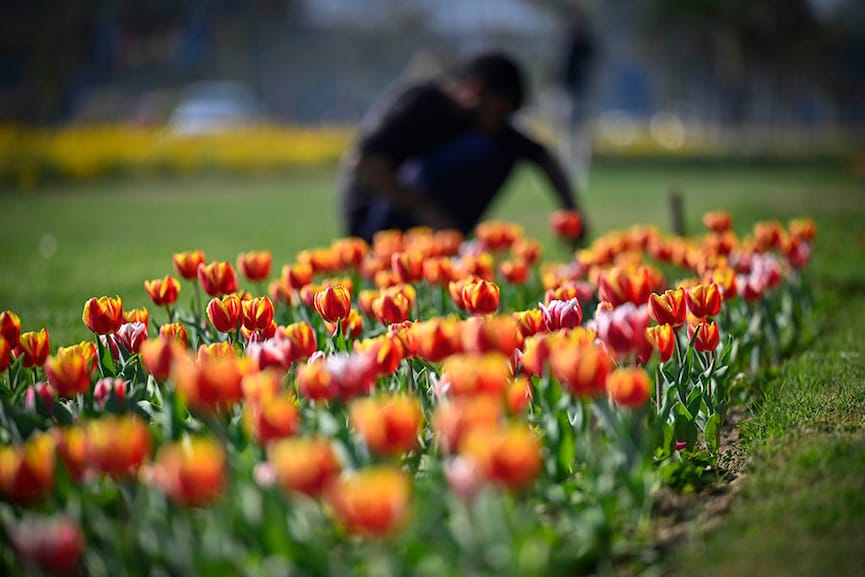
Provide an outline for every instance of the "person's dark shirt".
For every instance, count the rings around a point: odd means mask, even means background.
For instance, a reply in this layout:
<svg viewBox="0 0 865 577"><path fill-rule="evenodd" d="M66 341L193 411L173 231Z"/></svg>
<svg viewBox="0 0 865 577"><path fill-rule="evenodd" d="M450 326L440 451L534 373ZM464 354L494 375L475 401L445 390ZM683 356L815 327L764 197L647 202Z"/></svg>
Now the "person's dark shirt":
<svg viewBox="0 0 865 577"><path fill-rule="evenodd" d="M433 81L409 86L400 92L386 108L362 128L356 153L385 158L396 172L408 161L428 157L476 129L473 113L463 107ZM349 169L343 177L343 212L350 229L357 228L353 225L364 218L372 203L383 201ZM541 162L547 153L545 148L509 125L495 136L497 148L505 157ZM439 203L443 210L455 217L455 221L466 224L462 228L470 228L493 198L473 198L457 207L450 206L447 200Z"/></svg>

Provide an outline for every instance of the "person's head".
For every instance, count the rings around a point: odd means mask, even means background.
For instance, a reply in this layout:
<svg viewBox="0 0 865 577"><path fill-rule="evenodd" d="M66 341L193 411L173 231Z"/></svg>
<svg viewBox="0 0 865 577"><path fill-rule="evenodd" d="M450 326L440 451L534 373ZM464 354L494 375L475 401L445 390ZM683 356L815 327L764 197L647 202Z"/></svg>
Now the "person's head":
<svg viewBox="0 0 865 577"><path fill-rule="evenodd" d="M523 104L525 93L523 76L519 67L513 59L501 52L490 52L476 56L465 63L459 71L458 78L464 102L476 110L480 126L484 131L495 132L503 128L511 117Z"/></svg>

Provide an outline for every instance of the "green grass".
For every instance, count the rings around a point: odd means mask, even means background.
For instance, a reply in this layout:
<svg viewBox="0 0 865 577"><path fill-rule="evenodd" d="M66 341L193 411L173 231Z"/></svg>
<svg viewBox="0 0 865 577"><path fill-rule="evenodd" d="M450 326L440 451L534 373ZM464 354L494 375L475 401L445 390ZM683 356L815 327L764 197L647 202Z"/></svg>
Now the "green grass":
<svg viewBox="0 0 865 577"><path fill-rule="evenodd" d="M82 305L90 296L121 294L127 307L148 305L142 282L171 272L171 253L201 247L210 259L234 260L239 251L267 248L273 251L275 272L301 249L327 244L342 232L337 213L338 174L334 168L255 176L217 174L185 177L142 176L89 182L47 184L32 190L0 189L0 309L13 309L21 315L25 330L49 327L54 346L88 336L79 318ZM839 282L853 282L848 275L859 255L849 250L857 225L861 230L865 203L861 182L857 182L847 166L839 163L804 165L705 165L620 163L601 165L593 172L591 184L583 199L593 234L641 222L668 228L668 193L672 187L682 191L688 224L696 231L703 211L721 207L729 209L743 231L758 219L813 215L822 229L819 249L824 255L814 263L818 270L826 262L834 263L824 275L836 275ZM521 221L529 234L549 240L546 221L555 204L541 177L529 169L516 174L491 216ZM43 255L39 247L55 238L57 251ZM865 271L855 268L854 282L865 283Z"/></svg>
<svg viewBox="0 0 865 577"><path fill-rule="evenodd" d="M764 383L765 394L743 431L750 437L748 480L732 511L719 530L694 538L675 565L674 574L729 577L747 574L792 577L817 575L860 576L865 566L865 374L865 296L834 291L828 295L845 297L834 302L827 329L812 349L785 363L778 376Z"/></svg>

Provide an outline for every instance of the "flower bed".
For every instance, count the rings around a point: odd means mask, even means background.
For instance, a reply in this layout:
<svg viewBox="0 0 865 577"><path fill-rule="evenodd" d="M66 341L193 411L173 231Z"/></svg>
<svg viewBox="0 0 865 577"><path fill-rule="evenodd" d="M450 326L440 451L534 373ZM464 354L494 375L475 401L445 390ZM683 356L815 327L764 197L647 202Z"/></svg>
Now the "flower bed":
<svg viewBox="0 0 865 577"><path fill-rule="evenodd" d="M727 409L745 393L740 376L772 361L797 342L810 301L801 274L809 259L816 228L809 219L758 223L747 238L732 234L726 212L706 214L707 235L697 238L667 237L646 226L604 235L563 264L541 259L542 247L511 223L483 223L469 242L453 231L381 232L371 247L357 239L339 239L329 247L303 251L274 278L269 251L241 253L236 263L208 262L201 250L173 255L173 275L143 282L155 308L124 310L120 296L91 298L81 317L95 339L52 350L47 330L25 332L13 311L0 313L0 367L7 377L0 387L0 521L12 547L0 548L3 572L189 574L567 574L593 570L643 539L653 489L674 471L716 454ZM559 212L550 223L565 239L580 236L580 215Z"/></svg>

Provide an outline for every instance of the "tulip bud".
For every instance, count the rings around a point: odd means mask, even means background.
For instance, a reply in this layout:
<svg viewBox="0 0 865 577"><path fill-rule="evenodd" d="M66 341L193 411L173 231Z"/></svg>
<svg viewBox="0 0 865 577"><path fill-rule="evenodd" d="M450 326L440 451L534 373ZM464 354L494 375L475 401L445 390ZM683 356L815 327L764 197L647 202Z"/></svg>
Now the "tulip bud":
<svg viewBox="0 0 865 577"><path fill-rule="evenodd" d="M163 445L158 452L154 465L154 477L156 482L168 496L173 501L184 507L198 507L205 506L215 501L222 493L226 478L226 456L221 444L208 437L191 437L178 442Z"/></svg>
<svg viewBox="0 0 865 577"><path fill-rule="evenodd" d="M396 467L381 466L368 468L354 474L337 480L326 490L326 497L334 515L349 533L365 536L381 537L393 533L403 522L408 512L411 494L411 482L406 473Z"/></svg>
<svg viewBox="0 0 865 577"><path fill-rule="evenodd" d="M172 305L177 301L180 290L180 282L170 275L167 275L163 278L144 281L145 290L155 306L168 306Z"/></svg>
<svg viewBox="0 0 865 577"><path fill-rule="evenodd" d="M104 335L112 333L119 329L124 322L122 301L119 296L113 298L105 296L98 298L91 298L85 304L82 316L82 320L89 330L99 335Z"/></svg>
<svg viewBox="0 0 865 577"><path fill-rule="evenodd" d="M271 465L278 485L287 493L297 492L312 496L318 496L339 474L341 466L329 440L322 438L287 438L272 443L268 448L268 461Z"/></svg>
<svg viewBox="0 0 865 577"><path fill-rule="evenodd" d="M418 443L418 436L422 415L419 403L416 399L403 396L393 396L391 397L369 397L353 401L349 407L350 421L373 454L388 456L395 456L414 449Z"/></svg>
<svg viewBox="0 0 865 577"><path fill-rule="evenodd" d="M159 332L159 337L168 337L176 339L185 349L188 345L188 337L187 332L182 323L176 322L178 323L168 323L161 326Z"/></svg>
<svg viewBox="0 0 865 577"><path fill-rule="evenodd" d="M583 223L581 215L577 211L571 210L559 210L552 213L550 217L550 224L557 236L566 239L575 239L579 237L583 230Z"/></svg>
<svg viewBox="0 0 865 577"><path fill-rule="evenodd" d="M676 342L675 332L672 326L667 324L646 328L646 336L649 341L659 352L659 360L662 362L667 362L675 352Z"/></svg>
<svg viewBox="0 0 865 577"><path fill-rule="evenodd" d="M199 250L177 253L173 254L173 264L175 269L180 276L187 280L193 280L197 278L199 265L205 264L205 255L203 251Z"/></svg>
<svg viewBox="0 0 865 577"><path fill-rule="evenodd" d="M270 327L274 316L274 308L272 303L268 297L258 297L251 300L242 302L242 322L244 327L251 331L257 330L262 331Z"/></svg>
<svg viewBox="0 0 865 577"><path fill-rule="evenodd" d="M689 327L689 336L693 339L695 351L706 352L714 351L717 347L719 343L719 329L717 324L713 322L708 323L701 322L694 327Z"/></svg>
<svg viewBox="0 0 865 577"><path fill-rule="evenodd" d="M650 396L652 388L648 374L641 368L618 368L608 375L606 386L611 398L620 405L631 408L638 408L644 405Z"/></svg>
<svg viewBox="0 0 865 577"><path fill-rule="evenodd" d="M11 311L7 310L0 313L0 338L4 339L12 349L17 347L21 333L21 321L18 315Z"/></svg>
<svg viewBox="0 0 865 577"><path fill-rule="evenodd" d="M539 307L542 312L542 317L547 331L553 332L562 329L567 329L574 328L580 325L582 321L582 310L577 299L575 298L566 301L554 300L545 305L539 303Z"/></svg>
<svg viewBox="0 0 865 577"><path fill-rule="evenodd" d="M50 349L49 335L47 329L44 328L37 332L32 331L23 333L20 336L18 345L14 352L16 356L23 356L22 365L26 368L30 368L44 365L49 355Z"/></svg>
<svg viewBox="0 0 865 577"><path fill-rule="evenodd" d="M469 432L460 447L460 454L474 462L479 468L485 478L491 482L516 490L524 489L533 483L541 469L541 444L539 439L527 426L515 424L503 429L476 428Z"/></svg>
<svg viewBox="0 0 865 577"><path fill-rule="evenodd" d="M325 321L334 323L341 319L348 317L351 307L351 296L349 290L340 284L335 286L325 288L315 294L314 299L314 306L316 310L322 317Z"/></svg>
<svg viewBox="0 0 865 577"><path fill-rule="evenodd" d="M685 295L687 308L690 313L698 318L703 318L715 316L719 313L721 305L721 296L718 285L711 283L709 284L699 284L687 290Z"/></svg>
<svg viewBox="0 0 865 577"><path fill-rule="evenodd" d="M462 300L467 311L472 314L489 314L494 312L499 308L500 290L498 285L491 281L477 280L464 285L462 292Z"/></svg>
<svg viewBox="0 0 865 577"><path fill-rule="evenodd" d="M686 321L685 291L681 288L674 290L668 290L661 294L653 293L649 295L648 302L648 312L650 317L656 322L661 325L667 324L676 327L681 326Z"/></svg>
<svg viewBox="0 0 865 577"><path fill-rule="evenodd" d="M54 452L55 446L52 436L47 433L35 433L22 446L8 446L0 447L0 492L14 503L29 505L43 500L53 488L55 476L55 459Z"/></svg>
<svg viewBox="0 0 865 577"><path fill-rule="evenodd" d="M231 264L227 262L213 262L208 264L200 264L198 268L197 275L199 281L205 293L212 297L222 296L236 292L238 288L236 274Z"/></svg>
<svg viewBox="0 0 865 577"><path fill-rule="evenodd" d="M64 517L23 520L10 528L11 543L26 574L33 574L57 576L65 576L75 574L84 548L84 537L80 528L75 521Z"/></svg>
<svg viewBox="0 0 865 577"><path fill-rule="evenodd" d="M237 330L241 322L242 308L242 303L239 297L235 294L231 294L220 298L212 298L207 307L207 316L215 328L220 332L227 333Z"/></svg>
<svg viewBox="0 0 865 577"><path fill-rule="evenodd" d="M265 280L270 276L272 263L272 255L270 251L250 251L252 252L240 253L237 258L237 267L247 280L255 282Z"/></svg>

